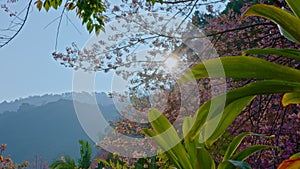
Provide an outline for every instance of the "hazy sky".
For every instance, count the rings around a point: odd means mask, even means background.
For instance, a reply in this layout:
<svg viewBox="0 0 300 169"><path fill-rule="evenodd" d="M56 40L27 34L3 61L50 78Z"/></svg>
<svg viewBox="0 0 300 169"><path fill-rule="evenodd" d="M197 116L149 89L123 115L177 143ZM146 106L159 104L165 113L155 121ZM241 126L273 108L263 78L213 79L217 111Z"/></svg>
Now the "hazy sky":
<svg viewBox="0 0 300 169"><path fill-rule="evenodd" d="M40 95L48 93L58 93L67 92L72 90L72 82L73 70L60 65L59 63L52 58L51 54L54 50L55 46L56 28L57 30L58 20L57 20L49 26L45 28L52 21L60 15L60 12L51 10L48 13L44 12L38 12L37 8L32 8L28 19L23 29L17 37L6 46L0 49L0 75L1 79L0 84L0 102L6 100L10 101L22 97L34 95ZM69 16L72 21L77 27L79 29L80 33L76 30L72 24L64 16L59 38L59 44L60 51L63 51L65 47L75 41L78 45L78 47L82 47L84 44L91 36L80 23L73 12L69 12ZM96 89L99 91L106 91L110 90L109 76L101 73L97 73ZM11 19L0 8L0 21L2 22L0 29L4 29L6 25L2 23ZM5 2L4 0L0 0L0 2Z"/></svg>
<svg viewBox="0 0 300 169"><path fill-rule="evenodd" d="M41 13L33 6L30 11L29 17L24 27L15 39L14 39L7 45L0 49L0 103L4 101L4 100L11 101L21 97L25 97L35 95L40 95L54 93L72 92L73 69L64 67L58 62L53 59L51 53L54 52L56 35L57 32L58 20L54 20L60 15L61 10L56 11L51 8L49 12L45 12L43 8ZM80 49L84 45L93 34L89 34L86 30L84 26L81 25L81 21L76 17L74 12L69 12L68 17L76 27L76 29L65 16L62 21L58 43L59 51L64 51L65 47L69 46L75 41ZM97 73L95 84L96 91L102 91L107 92L111 91L111 80L112 74ZM0 28L0 34L4 33L1 29L6 28L11 18L0 7L0 19L1 23ZM17 11L22 10L28 1L19 1L12 7ZM6 0L0 0L0 4L6 3Z"/></svg>

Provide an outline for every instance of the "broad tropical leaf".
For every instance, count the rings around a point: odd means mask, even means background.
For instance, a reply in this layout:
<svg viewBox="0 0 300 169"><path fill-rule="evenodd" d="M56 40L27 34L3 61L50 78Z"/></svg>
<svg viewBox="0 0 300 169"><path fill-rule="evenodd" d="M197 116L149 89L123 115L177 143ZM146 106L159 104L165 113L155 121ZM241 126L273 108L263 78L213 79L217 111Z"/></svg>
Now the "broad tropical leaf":
<svg viewBox="0 0 300 169"><path fill-rule="evenodd" d="M300 19L295 16L294 16L288 12L281 9L271 5L259 4L257 5L252 5L245 13L243 17L244 18L250 16L260 16L268 19L278 24L279 25L295 39L299 42L300 42Z"/></svg>
<svg viewBox="0 0 300 169"><path fill-rule="evenodd" d="M191 117L185 117L184 120L182 128L183 134L183 136L187 136L185 137L184 138L184 144L185 148L188 153L190 157L191 162L193 162L197 160L197 151L196 147L200 147L200 143L196 139L192 141L188 136L189 129L192 127L193 123L193 118Z"/></svg>
<svg viewBox="0 0 300 169"><path fill-rule="evenodd" d="M254 145L249 147L248 147L235 154L232 158L232 160L239 161L243 161L253 154L261 150L266 149L273 148L275 147L264 145Z"/></svg>
<svg viewBox="0 0 300 169"><path fill-rule="evenodd" d="M300 60L300 50L294 49L285 49L271 48L267 48L261 49L255 48L257 49L251 49L244 52L243 51L243 55L249 54L253 54L268 55L275 55L288 57L294 59Z"/></svg>
<svg viewBox="0 0 300 169"><path fill-rule="evenodd" d="M212 114L218 114L222 111L224 107L223 103L225 94L226 96L226 100L225 107L231 103L242 98L247 97L252 97L256 95L269 94L279 93L296 92L300 92L300 83L274 80L268 80L264 81L261 81L249 84L244 86L240 88L235 89L224 94L222 94L208 101L201 105L199 109L197 111L194 117L195 121L192 127L189 132L188 137L192 139L192 140L195 139L200 132L201 128L205 123L207 119L209 112L212 112Z"/></svg>
<svg viewBox="0 0 300 169"><path fill-rule="evenodd" d="M296 158L300 157L300 152L295 154L289 157L291 158L289 159Z"/></svg>
<svg viewBox="0 0 300 169"><path fill-rule="evenodd" d="M231 164L240 169L252 169L250 165L246 162L242 161L228 160Z"/></svg>
<svg viewBox="0 0 300 169"><path fill-rule="evenodd" d="M220 71L219 63L221 59L223 68L225 72L227 78L236 78L240 79L245 78L250 78L270 80L282 80L289 81L300 82L300 71L286 66L284 66L269 62L265 60L257 58L244 56L229 56L227 57L217 58L208 60L197 65L191 68L189 72L184 73L180 80L180 83L183 83L197 79L212 77L213 78L224 78L224 75L222 71Z"/></svg>
<svg viewBox="0 0 300 169"><path fill-rule="evenodd" d="M252 133L242 133L240 134L234 138L230 145L228 147L226 151L222 161L226 161L230 159L233 155L240 144L245 137L251 134Z"/></svg>
<svg viewBox="0 0 300 169"><path fill-rule="evenodd" d="M285 106L289 105L290 104L296 104L300 103L300 92L294 92L290 93L285 93L282 99L282 105Z"/></svg>
<svg viewBox="0 0 300 169"><path fill-rule="evenodd" d="M206 122L206 124L205 129L210 127L208 126L213 125L212 130L208 129L208 131L213 131L213 133L208 136L210 136L205 142L206 145L208 146L212 146L212 144L216 141L223 135L226 130L232 123L236 118L244 109L254 98L254 96L250 96L239 99L238 99L227 105L224 110L220 119L220 121L215 121L219 123L215 124L213 123L215 123L212 119L212 123L211 125L210 121ZM214 126L217 125L216 129Z"/></svg>
<svg viewBox="0 0 300 169"><path fill-rule="evenodd" d="M300 5L300 1L298 0L286 0L286 1L291 9L292 9L293 13L299 18L300 18L300 7L299 9Z"/></svg>
<svg viewBox="0 0 300 169"><path fill-rule="evenodd" d="M154 138L164 151L166 151L170 154L172 154L173 161L177 160L180 165L176 167L183 168L192 169L192 165L191 165L189 156L186 151L184 146L181 144L181 140L178 135L175 129L165 116L155 109L151 109L148 114L148 118L151 124L156 133L157 134L151 133L148 129L144 130L145 133L153 138Z"/></svg>
<svg viewBox="0 0 300 169"><path fill-rule="evenodd" d="M196 159L194 169L215 169L216 167L215 168L215 163L212 157L206 149L201 147L198 147L197 150L197 161Z"/></svg>

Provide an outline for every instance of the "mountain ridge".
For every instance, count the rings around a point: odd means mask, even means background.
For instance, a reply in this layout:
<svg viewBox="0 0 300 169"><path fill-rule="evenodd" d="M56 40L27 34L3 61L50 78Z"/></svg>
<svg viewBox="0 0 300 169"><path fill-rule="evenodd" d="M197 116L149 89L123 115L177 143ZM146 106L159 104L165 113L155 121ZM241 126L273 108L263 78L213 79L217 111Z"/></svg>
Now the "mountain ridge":
<svg viewBox="0 0 300 169"><path fill-rule="evenodd" d="M0 114L0 127L2 131L0 138L0 144L4 143L8 145L7 150L7 154L11 154L11 157L17 162L22 162L23 160L32 161L34 156L38 154L44 159L49 162L58 158L62 155L69 155L75 158L79 157L79 148L78 141L79 139L88 140L92 145L94 144L81 127L74 109L73 100L60 97L61 98L55 101L49 99L41 105L33 105L24 101L20 100L21 105L19 105L17 110L13 111L5 111ZM103 115L107 121L118 119L120 116L115 108L111 99L100 93L97 98L97 103ZM87 96L85 92L82 96L81 104L85 106L89 106L88 100L93 99L92 95ZM12 105L15 102L11 102Z"/></svg>

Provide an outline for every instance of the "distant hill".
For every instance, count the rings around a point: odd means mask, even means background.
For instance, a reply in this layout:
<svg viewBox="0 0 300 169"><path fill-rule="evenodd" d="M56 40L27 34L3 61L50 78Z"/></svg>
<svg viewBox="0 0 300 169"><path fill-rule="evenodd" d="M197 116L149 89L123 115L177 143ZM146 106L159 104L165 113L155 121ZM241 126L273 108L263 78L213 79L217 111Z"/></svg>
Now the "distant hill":
<svg viewBox="0 0 300 169"><path fill-rule="evenodd" d="M47 94L40 96L32 96L25 98L20 98L10 102L5 101L1 103L0 104L0 114L6 111L17 111L19 107L20 106L24 103L27 103L31 105L38 106L44 105L48 103L57 101L62 99L67 100L73 100L72 94L79 95L80 95L81 101L81 102L85 100L91 96L90 94L85 92L80 93L76 93L66 92L68 93L58 94ZM107 105L113 104L112 100L109 98L108 98L106 94L102 92L103 93L95 93L96 101L97 99L98 104Z"/></svg>
<svg viewBox="0 0 300 169"><path fill-rule="evenodd" d="M88 140L93 144L81 127L75 112L71 93L67 93L60 95L52 95L36 96L23 99L20 99L10 103L4 102L0 104L0 127L1 131L0 138L0 143L6 143L8 146L7 151L16 162L20 162L24 160L32 161L34 156L38 155L45 160L50 162L62 155L68 154L74 157L79 157L79 147L78 140L81 139ZM98 105L107 120L114 120L119 117L119 115L113 104L112 100L103 93L96 94ZM80 104L88 104L88 100L91 96L86 93L75 93L83 97L82 98Z"/></svg>

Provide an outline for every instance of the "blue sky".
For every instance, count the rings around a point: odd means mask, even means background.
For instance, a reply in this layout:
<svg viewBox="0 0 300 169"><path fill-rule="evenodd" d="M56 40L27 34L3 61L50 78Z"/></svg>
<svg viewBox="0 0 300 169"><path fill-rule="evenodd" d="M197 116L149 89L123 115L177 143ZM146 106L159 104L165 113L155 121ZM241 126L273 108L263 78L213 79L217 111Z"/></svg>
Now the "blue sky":
<svg viewBox="0 0 300 169"><path fill-rule="evenodd" d="M60 15L61 10L56 11L52 9L48 12L43 11L39 12L34 6L30 12L29 17L24 27L14 40L7 45L0 49L0 103L4 101L4 100L9 101L34 95L40 95L54 93L72 92L72 80L74 70L65 67L61 65L52 58L51 53L54 52L56 35L57 32L58 20L51 22ZM63 18L60 31L60 35L58 41L58 51L64 51L65 47L70 46L72 42L76 42L79 48L84 46L84 45L93 34L89 34L76 16L74 12L69 12L68 16L76 28L70 23L66 17ZM111 92L111 80L112 74L97 73L95 84L96 91L100 92L102 91L107 92ZM1 23L0 28L0 34L2 29L7 27L7 23L13 18L9 18L7 13L0 9L0 19ZM13 7L16 11L20 11L28 1L18 1ZM0 0L0 4L6 3L6 0Z"/></svg>
<svg viewBox="0 0 300 169"><path fill-rule="evenodd" d="M45 28L52 21L60 15L60 12L51 10L47 13L44 11L40 12L36 9L32 8L28 19L23 29L17 37L6 46L0 49L0 75L1 79L0 88L0 102L5 100L10 101L21 97L25 97L33 95L40 95L48 93L58 93L67 92L72 90L72 82L73 70L62 66L52 58L51 54L54 50L55 46L56 28L57 30L58 20L57 20L49 26ZM60 33L58 46L61 52L65 47L71 45L72 42L76 42L80 48L91 36L81 24L79 19L77 19L74 13L70 12L68 16L80 31L80 34L69 21L64 16ZM98 72L96 82L96 90L108 92L110 89L109 75ZM7 14L0 10L0 22L7 21L12 18L7 17ZM2 25L1 28L2 28L7 25ZM5 1L0 0L1 3Z"/></svg>

